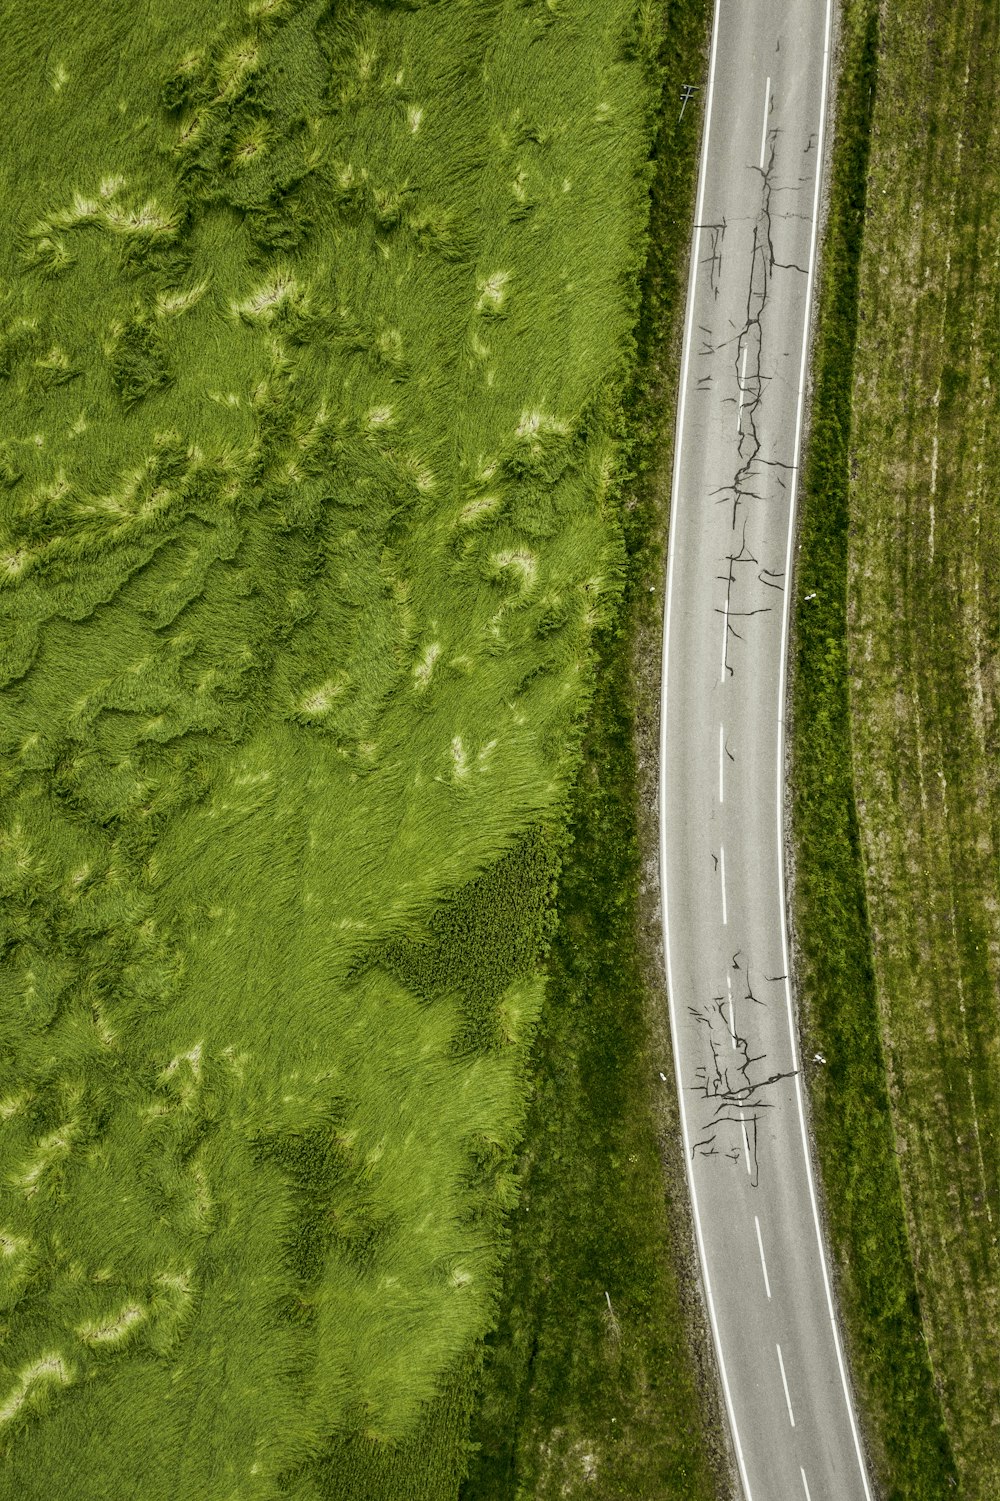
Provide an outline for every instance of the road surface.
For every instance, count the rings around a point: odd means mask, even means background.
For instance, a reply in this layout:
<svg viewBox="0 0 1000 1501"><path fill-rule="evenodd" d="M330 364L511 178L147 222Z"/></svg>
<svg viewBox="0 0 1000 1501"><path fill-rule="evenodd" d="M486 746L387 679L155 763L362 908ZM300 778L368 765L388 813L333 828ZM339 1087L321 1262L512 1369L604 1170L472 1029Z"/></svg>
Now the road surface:
<svg viewBox="0 0 1000 1501"><path fill-rule="evenodd" d="M705 1292L746 1501L869 1501L871 1497L836 1323L810 1159L788 964L782 847L785 676L794 499L802 427L809 313L813 291L830 54L830 0L717 0L684 341L670 525L661 716L661 867L668 992L687 1163Z"/></svg>

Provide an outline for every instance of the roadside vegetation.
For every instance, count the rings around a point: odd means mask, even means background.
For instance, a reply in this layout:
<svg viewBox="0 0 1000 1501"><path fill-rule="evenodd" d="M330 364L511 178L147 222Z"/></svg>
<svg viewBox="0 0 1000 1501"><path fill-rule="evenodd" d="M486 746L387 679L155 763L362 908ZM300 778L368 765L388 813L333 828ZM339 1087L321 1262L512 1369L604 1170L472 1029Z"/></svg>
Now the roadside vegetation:
<svg viewBox="0 0 1000 1501"><path fill-rule="evenodd" d="M87 21L46 0L14 9L0 53L5 224L0 251L0 383L6 418L0 462L0 1110L2 1114L0 1460L10 1495L275 1496L441 1501L456 1494L509 1213L559 852L592 672L591 640L610 620L622 589L623 393L630 369L659 86L659 7L616 1L428 5L284 0L101 9ZM656 1216L639 1249L650 1267L667 1231L649 1130L628 1124L618 1149L640 1148L634 1203ZM648 1402L685 1345L682 1330L659 1323ZM643 1090L623 1041L608 1108L622 1115ZM643 1320L622 1274L610 1287L630 1341ZM703 1464L698 1444L661 1431L673 1465ZM669 1399L698 1426L691 1383Z"/></svg>
<svg viewBox="0 0 1000 1501"><path fill-rule="evenodd" d="M996 1344L1000 1321L998 1157L998 898L997 659L1000 582L995 564L1000 516L988 478L996 469L999 123L997 116L998 16L989 4L882 6L856 0L844 12L842 71L797 571L793 756L796 936L807 1048L826 1060L809 1070L814 1116L850 1351L877 1473L892 1498L995 1497L1000 1489Z"/></svg>
<svg viewBox="0 0 1000 1501"><path fill-rule="evenodd" d="M849 636L856 789L874 943L875 971L904 1197L927 1345L964 1496L980 1501L1000 1495L1000 1366L995 1357L1000 1334L1000 923L1000 510L993 481L1000 462L1000 260L1000 11L987 0L958 0L949 6L903 5L887 8L874 125L860 291L864 317L858 340L850 501Z"/></svg>
<svg viewBox="0 0 1000 1501"><path fill-rule="evenodd" d="M680 112L682 85L702 79L712 6L680 0L665 7L660 128L654 150L649 250L637 334L638 367L623 410L630 472L622 477L626 550L624 603L612 626L598 636L598 667L559 884L558 921L548 965L549 978L530 1070L532 1091L521 1157L522 1186L495 1332L488 1336L482 1398L472 1426L478 1449L461 1501L555 1501L565 1498L635 1501L705 1501L727 1493L724 1449L711 1369L702 1368L708 1341L697 1325L698 1301L665 1017L655 961L655 926L644 932L639 828L644 774L637 762L636 719L657 723L663 541L667 532L675 391L701 119L697 103Z"/></svg>

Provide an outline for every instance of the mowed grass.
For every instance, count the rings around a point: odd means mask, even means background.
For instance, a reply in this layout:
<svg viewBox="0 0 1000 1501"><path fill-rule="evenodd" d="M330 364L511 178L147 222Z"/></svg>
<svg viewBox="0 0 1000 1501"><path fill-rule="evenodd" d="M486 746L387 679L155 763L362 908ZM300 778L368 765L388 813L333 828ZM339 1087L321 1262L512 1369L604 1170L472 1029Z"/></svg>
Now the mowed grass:
<svg viewBox="0 0 1000 1501"><path fill-rule="evenodd" d="M1000 343L996 313L1000 296L1000 11L982 0L959 0L949 6L908 3L886 9L872 140L852 437L849 641L855 776L879 1001L899 1163L927 1346L964 1496L982 1501L1000 1494L1000 818L1000 568L1000 511L993 481L1000 461Z"/></svg>
<svg viewBox="0 0 1000 1501"><path fill-rule="evenodd" d="M521 1122L561 824L591 675L590 641L617 601L625 557L618 503L620 409L636 309L657 87L655 10L626 3L391 5L300 3L78 10L54 0L9 13L0 52L3 124L0 373L5 419L0 468L0 999L2 1112L0 1434L5 1489L18 1496L453 1497L462 1471L478 1340L489 1324Z"/></svg>
<svg viewBox="0 0 1000 1501"><path fill-rule="evenodd" d="M857 0L843 11L829 211L823 247L810 428L801 495L791 684L794 875L792 890L796 967L814 1126L850 1361L875 1478L893 1501L932 1501L952 1491L954 1468L924 1337L900 1180L897 1139L888 1092L854 784L848 650L848 560L851 537L849 482L852 388L859 328L859 274L865 224L872 114L880 79L878 7L869 0Z"/></svg>
<svg viewBox="0 0 1000 1501"><path fill-rule="evenodd" d="M996 463L998 130L996 9L985 5L879 7L859 1L845 10L843 64L797 587L794 753L797 931L808 1046L827 1060L811 1071L817 1133L852 1357L877 1472L892 1498L995 1497L1000 1489L998 1366L998 1084L997 779L998 511L988 479Z"/></svg>

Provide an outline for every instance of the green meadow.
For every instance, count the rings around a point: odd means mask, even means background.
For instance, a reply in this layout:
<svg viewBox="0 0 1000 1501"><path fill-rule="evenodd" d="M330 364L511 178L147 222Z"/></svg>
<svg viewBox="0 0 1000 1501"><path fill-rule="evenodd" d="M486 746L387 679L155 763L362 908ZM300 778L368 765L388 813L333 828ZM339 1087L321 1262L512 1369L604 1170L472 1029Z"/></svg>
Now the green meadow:
<svg viewBox="0 0 1000 1501"><path fill-rule="evenodd" d="M264 0L131 6L14 3L0 42L3 231L0 243L0 1457L5 1493L21 1497L446 1498L462 1478L481 1338L492 1321L514 1173L567 798L591 683L591 639L615 610L625 557L619 512L621 400L633 348L655 107L658 7L625 0L458 0L445 4Z"/></svg>

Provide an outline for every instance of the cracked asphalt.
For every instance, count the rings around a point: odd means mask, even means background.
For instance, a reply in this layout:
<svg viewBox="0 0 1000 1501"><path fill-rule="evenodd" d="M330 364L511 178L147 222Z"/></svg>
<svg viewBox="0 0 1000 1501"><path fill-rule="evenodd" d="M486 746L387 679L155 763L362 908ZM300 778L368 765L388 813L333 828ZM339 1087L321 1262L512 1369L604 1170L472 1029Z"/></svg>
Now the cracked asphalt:
<svg viewBox="0 0 1000 1501"><path fill-rule="evenodd" d="M703 1278L741 1482L748 1501L871 1501L842 1352L814 1191L788 963L783 864L783 716L794 496L803 417L807 335L814 274L829 65L830 0L717 0L682 368L669 543L661 740L661 869L669 1002L686 1153Z"/></svg>

